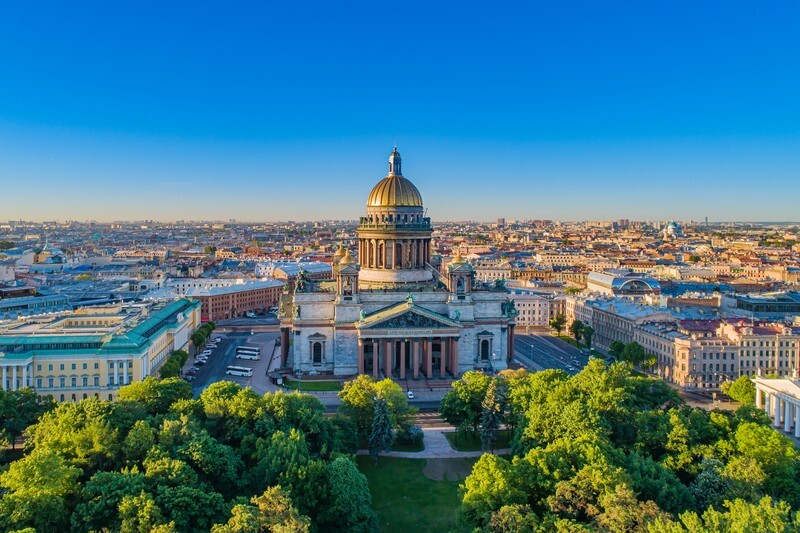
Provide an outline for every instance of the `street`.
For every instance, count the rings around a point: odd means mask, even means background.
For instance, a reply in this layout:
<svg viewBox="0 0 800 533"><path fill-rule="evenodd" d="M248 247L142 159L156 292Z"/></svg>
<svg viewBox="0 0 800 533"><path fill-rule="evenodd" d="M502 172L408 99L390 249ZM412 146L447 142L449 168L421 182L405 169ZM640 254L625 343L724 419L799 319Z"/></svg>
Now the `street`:
<svg viewBox="0 0 800 533"><path fill-rule="evenodd" d="M561 369L569 374L574 375L584 367L589 358L575 347L548 334L517 335L515 337L515 357L518 362L530 370L542 370L550 368Z"/></svg>

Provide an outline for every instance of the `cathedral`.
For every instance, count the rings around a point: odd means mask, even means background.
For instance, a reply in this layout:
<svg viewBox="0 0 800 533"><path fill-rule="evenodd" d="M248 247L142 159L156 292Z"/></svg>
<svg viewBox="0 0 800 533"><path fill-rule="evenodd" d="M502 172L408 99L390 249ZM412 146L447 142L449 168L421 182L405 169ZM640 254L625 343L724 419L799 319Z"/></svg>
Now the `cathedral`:
<svg viewBox="0 0 800 533"><path fill-rule="evenodd" d="M410 379L456 378L465 371L482 370L493 372L505 369L513 354L515 308L502 281L489 284L475 280L472 266L458 254L447 261L431 253L432 228L430 218L426 217L421 194L414 184L402 175L401 156L396 149L389 156L388 175L374 186L368 197L365 216L361 217L357 232L359 244L356 256L341 247L333 258L333 280L311 280L301 272L291 291L283 292L280 308L282 364L296 373L347 376L365 373L377 378Z"/></svg>

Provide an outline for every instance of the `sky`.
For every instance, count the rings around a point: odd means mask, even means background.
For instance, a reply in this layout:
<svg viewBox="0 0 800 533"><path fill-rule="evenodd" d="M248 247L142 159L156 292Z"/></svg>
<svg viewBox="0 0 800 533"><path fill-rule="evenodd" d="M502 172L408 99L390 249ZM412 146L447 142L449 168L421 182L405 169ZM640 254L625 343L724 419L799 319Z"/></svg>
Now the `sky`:
<svg viewBox="0 0 800 533"><path fill-rule="evenodd" d="M362 215L370 188L386 174L387 158L395 142L403 158L403 173L417 185L433 220L553 219L558 220L638 219L800 221L800 4L793 2L247 2L105 2L17 2L0 4L0 220L236 220L249 221L352 219Z"/></svg>

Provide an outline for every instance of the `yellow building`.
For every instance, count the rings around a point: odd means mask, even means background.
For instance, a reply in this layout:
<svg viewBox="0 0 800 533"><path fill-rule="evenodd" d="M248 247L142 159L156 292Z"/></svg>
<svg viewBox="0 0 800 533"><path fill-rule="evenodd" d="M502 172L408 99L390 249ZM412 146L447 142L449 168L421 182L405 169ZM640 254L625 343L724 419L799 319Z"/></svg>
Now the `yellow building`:
<svg viewBox="0 0 800 533"><path fill-rule="evenodd" d="M75 401L92 397L114 400L120 387L156 374L158 369L173 351L187 348L190 335L200 326L200 302L182 299L170 303L151 306L137 305L122 305L85 308L63 316L31 319L0 328L0 371L2 388L9 391L31 386L39 395L49 395L60 401Z"/></svg>

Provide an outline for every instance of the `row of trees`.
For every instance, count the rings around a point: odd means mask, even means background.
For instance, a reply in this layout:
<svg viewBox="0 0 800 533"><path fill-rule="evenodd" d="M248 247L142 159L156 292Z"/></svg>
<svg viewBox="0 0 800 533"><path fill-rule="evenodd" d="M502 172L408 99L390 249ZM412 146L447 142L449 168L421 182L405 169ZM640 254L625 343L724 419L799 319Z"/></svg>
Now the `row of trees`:
<svg viewBox="0 0 800 533"><path fill-rule="evenodd" d="M581 344L582 339L587 348L591 349L592 340L595 330L589 325L584 324L581 320L574 320L569 327L569 331L574 338L577 344ZM562 314L557 314L554 318L550 320L549 324L551 328L556 330L559 336L567 323L566 317Z"/></svg>
<svg viewBox="0 0 800 533"><path fill-rule="evenodd" d="M191 336L190 339L192 343L196 349L202 348L206 343L211 334L216 327L214 322L210 321L200 326Z"/></svg>
<svg viewBox="0 0 800 533"><path fill-rule="evenodd" d="M498 417L514 431L512 459L486 454L481 457L462 486L462 501L458 511L459 528L471 531L646 531L674 533L684 531L787 531L800 525L789 509L800 506L800 456L792 441L772 429L763 411L744 405L735 412L707 411L686 406L677 393L661 380L633 375L630 363L615 363L607 367L602 360L594 359L573 378L556 369L539 372L507 371L495 378L478 378L468 372L454 389L480 389L487 380L485 399L491 385L503 394ZM474 420L477 409L471 400L460 409ZM479 418L478 429L491 425Z"/></svg>
<svg viewBox="0 0 800 533"><path fill-rule="evenodd" d="M61 404L48 411L26 430L25 457L11 463L0 475L0 531L19 531L29 527L36 531L154 531L159 532L210 531L228 533L267 531L377 531L367 482L351 458L358 446L356 425L345 416L325 417L321 403L309 395L278 393L263 396L225 380L211 385L195 400L190 385L179 378L149 379L121 388L116 404L96 399Z"/></svg>
<svg viewBox="0 0 800 533"><path fill-rule="evenodd" d="M175 377L179 376L181 370L188 360L189 356L188 352L181 350L175 350L170 356L166 362L161 367L159 371L162 379L165 378Z"/></svg>

